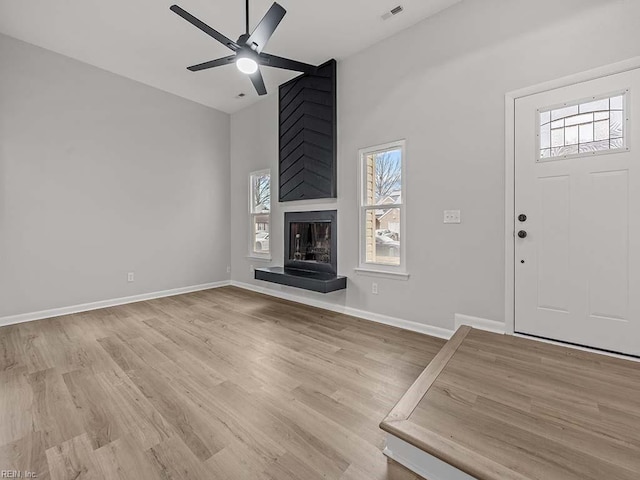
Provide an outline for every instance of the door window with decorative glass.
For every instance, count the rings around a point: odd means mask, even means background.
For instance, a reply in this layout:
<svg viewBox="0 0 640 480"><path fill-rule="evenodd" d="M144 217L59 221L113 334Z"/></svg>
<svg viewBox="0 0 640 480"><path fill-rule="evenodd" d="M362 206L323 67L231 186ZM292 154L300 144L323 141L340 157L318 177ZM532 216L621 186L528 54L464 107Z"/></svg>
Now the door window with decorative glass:
<svg viewBox="0 0 640 480"><path fill-rule="evenodd" d="M270 209L271 193L270 170L263 170L265 171L253 172L250 176L250 253L255 256L270 256Z"/></svg>
<svg viewBox="0 0 640 480"><path fill-rule="evenodd" d="M395 270L403 268L404 264L404 198L403 185L404 141L361 150L360 155L360 165L362 184L360 215L360 259L361 266L387 267Z"/></svg>
<svg viewBox="0 0 640 480"><path fill-rule="evenodd" d="M621 93L591 98L585 101L568 103L555 107L538 109L539 125L538 141L539 139L538 161L545 161L563 159L572 157L594 155L619 151L628 148L625 133L628 114L626 110L627 91Z"/></svg>

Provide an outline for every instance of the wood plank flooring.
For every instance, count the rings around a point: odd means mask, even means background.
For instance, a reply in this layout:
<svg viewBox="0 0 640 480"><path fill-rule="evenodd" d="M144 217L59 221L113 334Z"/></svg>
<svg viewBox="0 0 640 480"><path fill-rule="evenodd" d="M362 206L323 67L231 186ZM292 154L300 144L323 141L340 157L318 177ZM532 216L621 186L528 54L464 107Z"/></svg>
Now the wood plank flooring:
<svg viewBox="0 0 640 480"><path fill-rule="evenodd" d="M442 347L445 341L273 298L232 287L223 288L0 328L0 469L36 473L38 479L135 479L370 480L418 478L383 457L384 435L377 425Z"/></svg>
<svg viewBox="0 0 640 480"><path fill-rule="evenodd" d="M499 335L473 329L455 333L460 341L439 374L423 390L425 395L403 411L411 411L409 416L397 415L389 417L381 424L384 429L480 480L640 480L640 363L512 336ZM450 349L448 344L441 352Z"/></svg>

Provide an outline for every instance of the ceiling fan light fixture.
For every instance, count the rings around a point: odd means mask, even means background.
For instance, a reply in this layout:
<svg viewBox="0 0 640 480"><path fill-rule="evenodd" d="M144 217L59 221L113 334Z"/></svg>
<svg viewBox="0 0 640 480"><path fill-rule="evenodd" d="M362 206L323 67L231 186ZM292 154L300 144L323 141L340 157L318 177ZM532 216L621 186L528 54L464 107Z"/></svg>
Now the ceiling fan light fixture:
<svg viewBox="0 0 640 480"><path fill-rule="evenodd" d="M258 63L252 58L244 56L238 56L236 61L236 65L239 71L250 76L258 71Z"/></svg>
<svg viewBox="0 0 640 480"><path fill-rule="evenodd" d="M275 1L253 31L249 33L249 0L246 0L246 30L235 42L192 15L177 5L171 5L170 10L235 53L231 55L187 67L189 71L195 72L236 63L238 70L248 76L256 91L260 96L268 94L259 65L305 73L314 73L318 67L293 60L268 54L262 51L285 15L287 11Z"/></svg>

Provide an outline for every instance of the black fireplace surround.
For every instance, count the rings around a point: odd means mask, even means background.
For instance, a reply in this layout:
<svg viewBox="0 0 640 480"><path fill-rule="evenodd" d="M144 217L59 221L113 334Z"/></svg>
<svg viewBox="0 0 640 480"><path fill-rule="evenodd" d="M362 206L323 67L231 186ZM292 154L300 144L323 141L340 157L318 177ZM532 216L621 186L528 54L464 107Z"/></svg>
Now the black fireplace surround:
<svg viewBox="0 0 640 480"><path fill-rule="evenodd" d="M337 277L337 213L334 209L330 211L296 212L285 212L284 239L284 267L276 267L260 268L255 270L255 279L326 293L346 288L346 277Z"/></svg>
<svg viewBox="0 0 640 480"><path fill-rule="evenodd" d="M285 243L284 248L285 256L284 267L289 268L337 274L337 260L336 215L336 211L318 211L314 212L285 212L285 224L284 231Z"/></svg>

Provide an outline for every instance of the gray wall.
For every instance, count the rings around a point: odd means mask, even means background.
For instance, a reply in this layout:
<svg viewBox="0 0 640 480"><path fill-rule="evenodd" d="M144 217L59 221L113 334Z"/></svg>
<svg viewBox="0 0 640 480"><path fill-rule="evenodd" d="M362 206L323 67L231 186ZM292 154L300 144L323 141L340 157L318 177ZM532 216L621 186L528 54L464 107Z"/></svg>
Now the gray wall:
<svg viewBox="0 0 640 480"><path fill-rule="evenodd" d="M226 268L229 263L229 145L230 131L228 115L5 36L0 36L0 317L224 280L228 278ZM135 271L135 283L127 283L128 271Z"/></svg>
<svg viewBox="0 0 640 480"><path fill-rule="evenodd" d="M231 116L231 183L232 279L420 323L452 329L455 312L504 322L504 96L506 92L640 55L640 3L635 0L467 0L454 7L339 63L339 149L338 202L321 205L273 203L273 264L282 264L282 218L284 209L339 208L339 272L350 277L347 291L324 296L254 281L249 266L265 264L245 257L248 253L247 176L250 171L270 167L274 177L277 173L277 98L273 95L260 103ZM357 149L403 138L407 138L407 258L410 280L406 282L355 275L358 260ZM444 209L462 209L462 225L442 225ZM379 296L371 295L371 281L379 283Z"/></svg>

